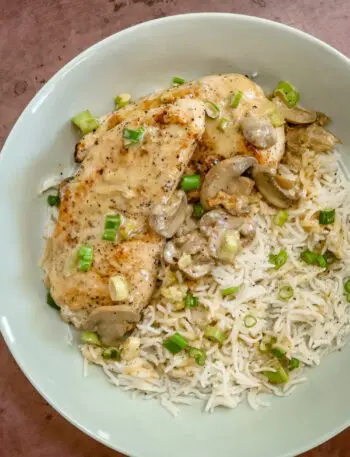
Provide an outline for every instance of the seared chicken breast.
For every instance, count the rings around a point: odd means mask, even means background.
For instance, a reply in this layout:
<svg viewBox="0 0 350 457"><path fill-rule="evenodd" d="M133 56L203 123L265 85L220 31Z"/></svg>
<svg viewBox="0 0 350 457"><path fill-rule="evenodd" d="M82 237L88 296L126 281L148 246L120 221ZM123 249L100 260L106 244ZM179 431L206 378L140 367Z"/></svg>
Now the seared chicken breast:
<svg viewBox="0 0 350 457"><path fill-rule="evenodd" d="M149 226L147 220L153 206L167 201L173 194L204 132L205 117L203 103L195 100L179 98L175 103L147 109L131 108L126 116L109 129L101 129L98 135L88 137L90 142L82 158L82 164L76 176L62 188L58 221L53 234L47 243L43 265L46 276L46 282L54 299L61 308L63 317L80 328L98 331L104 343L111 344L132 328L140 318L142 309L148 304L156 282L157 267L164 242ZM112 300L109 290L109 279L117 275L125 279L129 292L127 299L116 302ZM106 215L117 215L121 216L121 225L116 240L111 242L102 239ZM83 246L89 246L93 253L92 267L87 271L80 271L77 262L77 251ZM142 139L134 144L126 144L125 130L144 129Z"/></svg>

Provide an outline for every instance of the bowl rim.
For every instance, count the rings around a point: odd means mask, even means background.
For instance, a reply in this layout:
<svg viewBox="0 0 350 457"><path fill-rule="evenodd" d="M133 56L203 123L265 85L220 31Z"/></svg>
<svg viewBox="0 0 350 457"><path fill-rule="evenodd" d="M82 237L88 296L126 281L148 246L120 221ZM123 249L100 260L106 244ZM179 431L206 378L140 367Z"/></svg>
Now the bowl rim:
<svg viewBox="0 0 350 457"><path fill-rule="evenodd" d="M341 52L322 40L304 31L288 25L260 17L234 13L206 12L195 12L191 13L177 14L138 23L116 32L93 44L74 57L56 72L32 98L14 123L6 139L0 152L0 167L5 154L11 153L6 151L10 146L14 132L29 110L33 110L49 95L52 86L67 75L81 62L110 42L117 38L131 34L136 30L166 22L187 21L201 18L214 19L237 19L253 23L265 24L291 33L320 46L337 57L350 68L350 59ZM90 437L111 449L124 454L135 457L144 457L139 454L131 454L130 449L116 447L110 442L104 439L93 431L89 429L72 416L65 412L40 386L40 382L33 379L29 368L21 358L15 345L13 345L10 337L5 330L2 335L9 351L24 375L36 390L50 405L54 409L71 424ZM335 428L293 451L285 453L279 457L293 457L316 447L332 438L350 426L350 413L349 419Z"/></svg>

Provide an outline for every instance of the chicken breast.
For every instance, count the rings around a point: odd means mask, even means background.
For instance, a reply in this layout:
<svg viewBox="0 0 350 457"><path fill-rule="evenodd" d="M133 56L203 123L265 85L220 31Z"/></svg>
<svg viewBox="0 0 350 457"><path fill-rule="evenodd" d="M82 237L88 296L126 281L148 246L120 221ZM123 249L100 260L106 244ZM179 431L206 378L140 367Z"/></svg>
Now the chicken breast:
<svg viewBox="0 0 350 457"><path fill-rule="evenodd" d="M276 129L277 140L275 145L264 149L255 147L248 143L241 132L241 123L245 116L253 114L257 116L267 116L275 110L274 104L268 100L260 86L241 74L229 74L208 76L198 80L160 92L154 93L103 118L100 127L77 144L76 151L76 161L81 161L93 143L109 129L133 115L136 110L150 109L165 103L173 103L180 98L188 98L200 100L204 103L214 103L219 109L220 115L215 119L207 118L204 134L191 160L191 170L198 171L204 173L218 160L226 159L238 154L250 155L256 158L260 164L265 165L275 169L284 154L284 128L280 127ZM236 109L231 107L231 97L239 92L243 92L243 96ZM222 117L228 121L224 131L219 127Z"/></svg>
<svg viewBox="0 0 350 457"><path fill-rule="evenodd" d="M63 318L74 323L77 327L100 331L102 339L106 344L111 344L134 326L141 316L141 310L148 304L155 285L158 263L164 240L151 230L147 222L151 207L170 198L177 187L180 179L204 131L205 118L203 103L189 99L178 99L175 104L157 107L146 110L136 109L129 113L128 117L94 138L84 156L82 164L77 174L62 190L58 221L52 237L48 240L43 265L46 276L46 282L56 303L61 307ZM128 285L129 295L125 301L112 302L108 287L110 276L121 275ZM102 240L105 217L112 214L121 214L122 221L117 240L113 242ZM78 248L85 246L93 248L93 265L87 272L79 271L77 257ZM143 140L126 147L124 140L125 129L134 130L144 128Z"/></svg>

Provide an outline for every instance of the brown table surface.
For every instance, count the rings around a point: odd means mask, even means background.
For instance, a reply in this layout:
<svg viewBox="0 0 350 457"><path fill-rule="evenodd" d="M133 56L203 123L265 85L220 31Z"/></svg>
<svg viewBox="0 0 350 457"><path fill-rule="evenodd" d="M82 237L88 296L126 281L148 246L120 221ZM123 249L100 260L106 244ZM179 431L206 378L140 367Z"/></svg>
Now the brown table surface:
<svg viewBox="0 0 350 457"><path fill-rule="evenodd" d="M288 24L306 31L326 41L345 54L350 56L350 0L235 0L39 0L0 0L0 148L16 119L33 96L56 71L84 49L105 37L133 24L167 15L189 12L212 11L240 13L259 16ZM58 415L33 388L16 365L1 338L0 340L0 455L7 457L116 457L120 455L86 436ZM305 454L304 457L350 457L350 428L325 444Z"/></svg>

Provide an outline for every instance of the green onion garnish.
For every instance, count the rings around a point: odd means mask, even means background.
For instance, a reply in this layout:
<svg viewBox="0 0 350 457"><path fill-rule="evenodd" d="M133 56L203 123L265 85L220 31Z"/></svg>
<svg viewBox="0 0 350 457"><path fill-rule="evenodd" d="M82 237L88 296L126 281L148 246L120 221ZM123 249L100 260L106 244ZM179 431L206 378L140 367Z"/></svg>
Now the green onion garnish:
<svg viewBox="0 0 350 457"><path fill-rule="evenodd" d="M98 336L95 332L87 331L85 331L81 333L80 338L81 336L81 341L87 344L93 344L91 345L101 346L101 342Z"/></svg>
<svg viewBox="0 0 350 457"><path fill-rule="evenodd" d="M56 303L50 293L49 291L47 294L47 298L46 303L51 307L54 309L59 310L60 308Z"/></svg>
<svg viewBox="0 0 350 457"><path fill-rule="evenodd" d="M350 279L348 279L344 284L344 289L347 294L350 294Z"/></svg>
<svg viewBox="0 0 350 457"><path fill-rule="evenodd" d="M192 215L193 217L198 219L201 218L204 213L204 209L201 203L195 203L193 206L193 211Z"/></svg>
<svg viewBox="0 0 350 457"><path fill-rule="evenodd" d="M183 176L181 183L181 188L186 192L199 189L201 185L201 176L199 175L185 175L187 176Z"/></svg>
<svg viewBox="0 0 350 457"><path fill-rule="evenodd" d="M257 323L257 319L252 315L246 315L244 318L244 324L246 328L253 328Z"/></svg>
<svg viewBox="0 0 350 457"><path fill-rule="evenodd" d="M91 268L93 260L93 250L91 247L87 246L81 246L78 251L79 266L79 270L83 272L87 271Z"/></svg>
<svg viewBox="0 0 350 457"><path fill-rule="evenodd" d="M322 268L327 268L328 264L327 259L325 255L321 255L309 250L306 250L301 253L300 258L306 263L310 265L317 265L321 267Z"/></svg>
<svg viewBox="0 0 350 457"><path fill-rule="evenodd" d="M185 307L190 309L195 307L197 306L199 301L198 297L191 295L186 295L184 302Z"/></svg>
<svg viewBox="0 0 350 457"><path fill-rule="evenodd" d="M176 76L172 78L172 84L175 85L181 85L185 83L186 82L185 79Z"/></svg>
<svg viewBox="0 0 350 457"><path fill-rule="evenodd" d="M102 237L103 240L110 241L115 241L116 236L121 224L121 215L117 214L115 215L108 215L105 217L104 230Z"/></svg>
<svg viewBox="0 0 350 457"><path fill-rule="evenodd" d="M220 109L216 104L212 102L207 100L205 103L205 111L207 116L211 119L217 119L220 115Z"/></svg>
<svg viewBox="0 0 350 457"><path fill-rule="evenodd" d="M231 287L226 288L222 290L221 291L221 295L224 297L235 294L240 290L240 286L233 286Z"/></svg>
<svg viewBox="0 0 350 457"><path fill-rule="evenodd" d="M288 219L288 212L284 210L280 210L276 215L274 219L275 224L279 226L283 226L286 222Z"/></svg>
<svg viewBox="0 0 350 457"><path fill-rule="evenodd" d="M298 358L292 357L289 361L288 365L288 369L291 371L295 369L299 368L300 364L300 362Z"/></svg>
<svg viewBox="0 0 350 457"><path fill-rule="evenodd" d="M229 124L229 120L225 118L221 118L218 125L218 129L222 131L223 133L226 130Z"/></svg>
<svg viewBox="0 0 350 457"><path fill-rule="evenodd" d="M266 335L264 335L260 343L259 348L260 352L265 353L270 351L273 344L276 343L277 339L277 338L272 336Z"/></svg>
<svg viewBox="0 0 350 457"><path fill-rule="evenodd" d="M279 298L286 301L293 297L294 293L293 288L289 285L285 285L279 288L278 297Z"/></svg>
<svg viewBox="0 0 350 457"><path fill-rule="evenodd" d="M189 347L186 349L190 357L194 358L195 361L197 365L202 366L204 366L206 361L206 352L203 350L193 347Z"/></svg>
<svg viewBox="0 0 350 457"><path fill-rule="evenodd" d="M299 101L300 99L300 95L296 88L286 81L280 81L277 86L274 92L274 95L280 97L285 104L290 108L294 107Z"/></svg>
<svg viewBox="0 0 350 457"><path fill-rule="evenodd" d="M121 356L120 351L116 348L112 347L108 347L102 351L102 358L108 360L120 361L121 360Z"/></svg>
<svg viewBox="0 0 350 457"><path fill-rule="evenodd" d="M163 342L163 346L173 354L175 354L186 348L188 345L188 340L184 337L178 333L176 333Z"/></svg>
<svg viewBox="0 0 350 457"><path fill-rule="evenodd" d="M288 375L281 364L278 364L277 369L275 372L269 371L264 371L263 374L267 377L269 382L273 384L280 384L285 383L289 380Z"/></svg>
<svg viewBox="0 0 350 457"><path fill-rule="evenodd" d="M230 103L231 107L235 109L236 108L237 108L243 96L243 92L239 90L236 93L231 96Z"/></svg>
<svg viewBox="0 0 350 457"><path fill-rule="evenodd" d="M121 93L114 98L116 108L119 109L124 107L130 103L131 99L131 95L127 93Z"/></svg>
<svg viewBox="0 0 350 457"><path fill-rule="evenodd" d="M224 342L226 338L226 334L216 327L212 326L208 326L204 331L204 336L208 339L212 341L220 344L220 346Z"/></svg>
<svg viewBox="0 0 350 457"><path fill-rule="evenodd" d="M144 134L145 130L142 126L138 129L134 130L126 128L125 127L123 132L124 146L128 147L134 144L136 144L142 141Z"/></svg>
<svg viewBox="0 0 350 457"><path fill-rule="evenodd" d="M273 346L270 351L271 351L272 354L279 359L283 358L285 356L286 352L286 350L278 346Z"/></svg>
<svg viewBox="0 0 350 457"><path fill-rule="evenodd" d="M57 196L53 195L49 195L47 198L47 202L50 207L59 206L60 202L60 198L57 194Z"/></svg>
<svg viewBox="0 0 350 457"><path fill-rule="evenodd" d="M273 111L267 114L270 120L273 127L279 127L283 125L284 123L284 118L283 118L278 114L276 110Z"/></svg>
<svg viewBox="0 0 350 457"><path fill-rule="evenodd" d="M288 258L287 252L285 250L281 250L278 254L270 254L269 257L269 262L275 265L275 269L277 270L281 268L286 262Z"/></svg>
<svg viewBox="0 0 350 457"><path fill-rule="evenodd" d="M85 110L77 115L71 119L72 123L78 127L84 135L93 131L99 126L99 122L92 116L89 110Z"/></svg>
<svg viewBox="0 0 350 457"><path fill-rule="evenodd" d="M319 224L321 225L325 225L334 223L335 217L335 209L330 209L332 210L328 210L320 211L319 216Z"/></svg>

